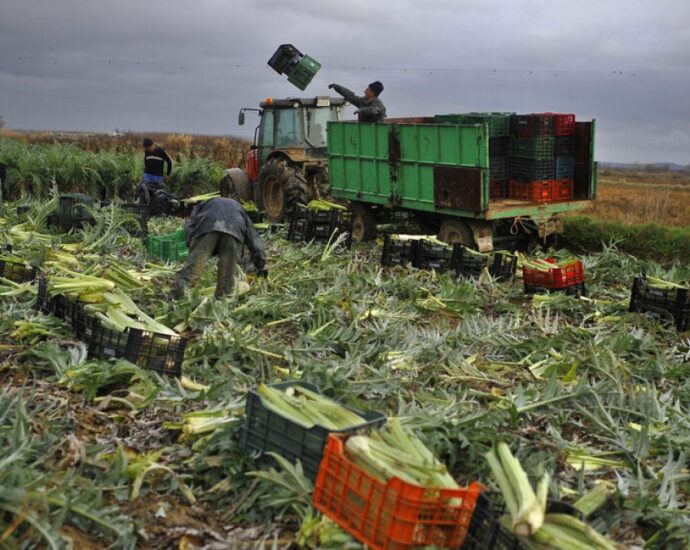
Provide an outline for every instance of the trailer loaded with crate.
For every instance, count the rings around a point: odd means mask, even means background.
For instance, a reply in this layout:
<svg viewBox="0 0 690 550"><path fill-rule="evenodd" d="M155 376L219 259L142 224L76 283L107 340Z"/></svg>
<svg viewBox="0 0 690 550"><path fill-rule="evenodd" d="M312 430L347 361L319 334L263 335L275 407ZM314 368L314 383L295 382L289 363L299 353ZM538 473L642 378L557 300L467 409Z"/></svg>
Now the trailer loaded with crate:
<svg viewBox="0 0 690 550"><path fill-rule="evenodd" d="M328 143L330 187L333 198L349 201L353 211L353 237L355 241L372 234L371 227L395 210L411 210L425 226L438 233L439 238L447 242L459 242L486 252L517 240L545 239L562 231L562 214L585 208L596 198L596 171L593 157L595 121L577 121L573 114L541 113L522 115L511 113L465 113L422 118L390 119L384 124L329 121Z"/></svg>

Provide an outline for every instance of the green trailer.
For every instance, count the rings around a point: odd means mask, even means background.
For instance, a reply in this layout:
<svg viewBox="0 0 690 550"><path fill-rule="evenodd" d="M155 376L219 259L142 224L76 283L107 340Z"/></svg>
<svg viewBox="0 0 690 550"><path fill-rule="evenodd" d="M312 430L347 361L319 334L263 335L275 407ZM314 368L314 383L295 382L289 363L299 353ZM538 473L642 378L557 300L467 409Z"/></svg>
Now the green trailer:
<svg viewBox="0 0 690 550"><path fill-rule="evenodd" d="M586 208L596 196L596 172L593 153L595 121L576 122L575 136L573 198L556 202L534 202L505 198L490 198L490 173L489 123L462 124L438 123L432 118L390 119L385 123L365 123L336 121L328 123L328 168L331 192L334 198L350 201L354 214L354 239L363 240L374 237L376 224L394 210L409 210L430 230L438 231L440 238L449 242L456 241L488 251L503 241L521 238L545 239L562 231L562 213Z"/></svg>

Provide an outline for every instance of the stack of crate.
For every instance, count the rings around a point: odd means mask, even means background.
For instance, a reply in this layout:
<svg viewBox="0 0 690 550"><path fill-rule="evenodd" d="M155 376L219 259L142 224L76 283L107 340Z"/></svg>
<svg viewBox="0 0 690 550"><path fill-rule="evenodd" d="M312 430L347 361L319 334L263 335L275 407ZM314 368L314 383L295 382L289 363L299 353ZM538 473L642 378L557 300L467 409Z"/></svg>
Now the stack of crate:
<svg viewBox="0 0 690 550"><path fill-rule="evenodd" d="M514 113L506 112L473 112L459 114L437 115L433 118L435 123L464 124L484 124L488 125L489 143L489 180L490 198L503 198L507 196L510 121Z"/></svg>
<svg viewBox="0 0 690 550"><path fill-rule="evenodd" d="M571 114L551 113L524 114L511 116L510 127L509 164L510 168L509 198L527 200L534 202L551 202L571 199L573 195L574 176L575 116Z"/></svg>

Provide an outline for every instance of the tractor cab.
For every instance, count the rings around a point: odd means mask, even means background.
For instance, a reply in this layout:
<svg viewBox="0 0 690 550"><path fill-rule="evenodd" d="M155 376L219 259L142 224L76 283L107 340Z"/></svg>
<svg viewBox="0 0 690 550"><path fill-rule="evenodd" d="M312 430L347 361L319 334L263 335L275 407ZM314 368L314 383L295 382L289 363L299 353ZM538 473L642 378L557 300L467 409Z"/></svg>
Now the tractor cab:
<svg viewBox="0 0 690 550"><path fill-rule="evenodd" d="M327 164L327 122L341 120L342 110L347 103L343 98L324 97L309 98L267 99L260 104L260 109L242 108L238 120L240 125L245 124L245 111L255 111L260 117L260 122L255 131L254 142L247 155L246 172L249 182L238 182L240 175L227 173L225 185L244 192L226 193L227 189L221 189L223 194L234 195L246 200L254 199L273 221L285 217L295 204L307 202L328 192Z"/></svg>

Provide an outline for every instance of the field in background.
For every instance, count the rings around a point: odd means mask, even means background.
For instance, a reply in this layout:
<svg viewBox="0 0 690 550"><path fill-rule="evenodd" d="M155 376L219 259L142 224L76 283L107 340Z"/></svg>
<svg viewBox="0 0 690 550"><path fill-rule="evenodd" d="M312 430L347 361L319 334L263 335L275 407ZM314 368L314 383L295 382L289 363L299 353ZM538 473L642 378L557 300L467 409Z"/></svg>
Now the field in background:
<svg viewBox="0 0 690 550"><path fill-rule="evenodd" d="M630 169L600 169L598 180L598 198L593 207L583 213L610 222L619 222L625 224L654 224L681 227L690 226L690 170L674 172L668 171L653 171L649 169L634 170Z"/></svg>
<svg viewBox="0 0 690 550"><path fill-rule="evenodd" d="M12 138L30 144L43 145L55 143L67 143L76 145L89 152L108 151L120 153L130 153L134 151L143 151L141 143L144 137L150 137L163 146L174 160L203 158L216 161L229 168L244 165L244 156L250 145L248 141L237 138L217 136L155 133L138 133L130 132L114 135L83 132L29 132L9 130L0 130L0 137Z"/></svg>

